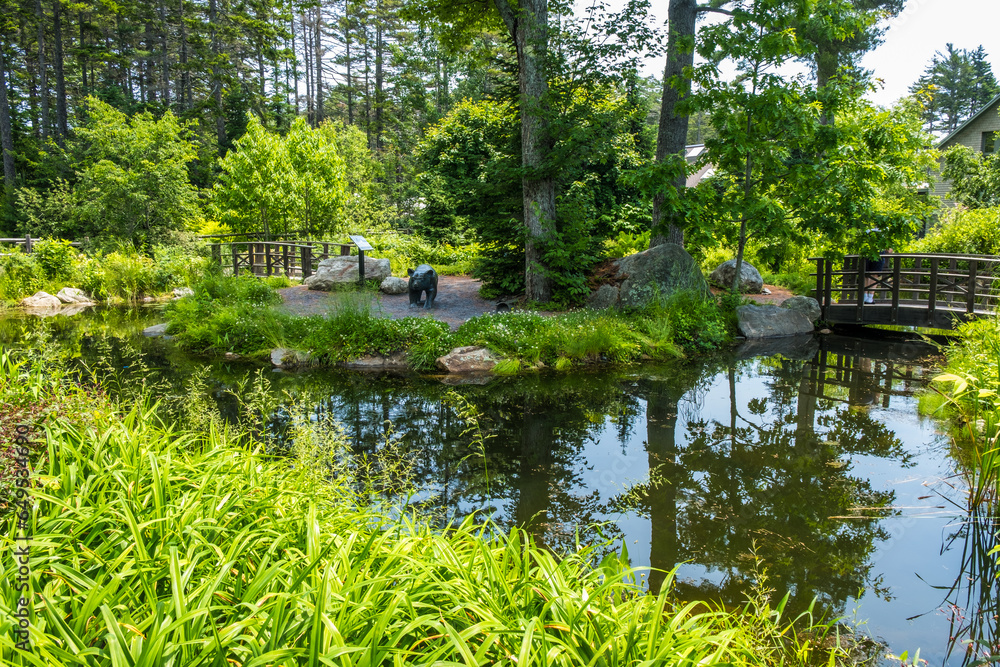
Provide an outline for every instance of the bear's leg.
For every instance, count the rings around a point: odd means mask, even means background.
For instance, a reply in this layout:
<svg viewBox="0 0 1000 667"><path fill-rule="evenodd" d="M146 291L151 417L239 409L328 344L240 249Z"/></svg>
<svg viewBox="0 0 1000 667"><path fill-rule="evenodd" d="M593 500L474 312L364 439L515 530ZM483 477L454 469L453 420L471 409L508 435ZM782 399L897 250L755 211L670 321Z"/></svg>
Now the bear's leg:
<svg viewBox="0 0 1000 667"><path fill-rule="evenodd" d="M426 296L427 294L426 302L424 306L426 308L431 308L436 297L436 287L431 287L426 290Z"/></svg>

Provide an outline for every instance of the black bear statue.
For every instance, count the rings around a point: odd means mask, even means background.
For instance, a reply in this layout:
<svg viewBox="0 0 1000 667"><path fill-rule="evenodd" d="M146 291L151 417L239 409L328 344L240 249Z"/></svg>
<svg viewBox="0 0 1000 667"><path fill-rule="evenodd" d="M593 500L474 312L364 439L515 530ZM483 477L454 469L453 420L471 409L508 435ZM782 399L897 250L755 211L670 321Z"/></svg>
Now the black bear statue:
<svg viewBox="0 0 1000 667"><path fill-rule="evenodd" d="M421 264L415 269L408 269L409 280L408 288L410 307L416 307L421 305L425 308L432 308L437 292L438 276L435 270L428 264ZM421 293L427 294L425 300L420 301Z"/></svg>

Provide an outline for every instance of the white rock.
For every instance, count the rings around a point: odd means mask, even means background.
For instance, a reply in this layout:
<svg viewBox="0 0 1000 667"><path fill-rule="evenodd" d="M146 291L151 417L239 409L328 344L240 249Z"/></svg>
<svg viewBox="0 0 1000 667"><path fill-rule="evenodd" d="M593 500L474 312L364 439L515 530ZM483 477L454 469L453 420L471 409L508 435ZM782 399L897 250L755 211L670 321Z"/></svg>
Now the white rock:
<svg viewBox="0 0 1000 667"><path fill-rule="evenodd" d="M438 368L451 373L491 372L498 361L487 348L474 346L467 346L452 349L448 354L438 358L436 362Z"/></svg>
<svg viewBox="0 0 1000 667"><path fill-rule="evenodd" d="M57 297L40 290L33 295L22 300L21 305L27 308L38 309L57 309L61 307L63 302Z"/></svg>
<svg viewBox="0 0 1000 667"><path fill-rule="evenodd" d="M191 288L187 287L181 287L173 289L173 294L175 298L180 298L188 296L193 296L194 292Z"/></svg>
<svg viewBox="0 0 1000 667"><path fill-rule="evenodd" d="M329 291L336 284L356 283L359 279L358 264L358 256L334 256L321 261L318 266L316 272L302 282L311 290ZM365 280L376 280L380 283L392 274L389 259L375 258L365 255Z"/></svg>
<svg viewBox="0 0 1000 667"><path fill-rule="evenodd" d="M398 277L390 276L384 279L380 285L380 289L383 293L390 294L402 294L408 292L408 280Z"/></svg>
<svg viewBox="0 0 1000 667"><path fill-rule="evenodd" d="M80 304L91 304L94 302L86 293L79 289L70 287L64 287L58 292L56 296L62 303L71 304L75 303Z"/></svg>

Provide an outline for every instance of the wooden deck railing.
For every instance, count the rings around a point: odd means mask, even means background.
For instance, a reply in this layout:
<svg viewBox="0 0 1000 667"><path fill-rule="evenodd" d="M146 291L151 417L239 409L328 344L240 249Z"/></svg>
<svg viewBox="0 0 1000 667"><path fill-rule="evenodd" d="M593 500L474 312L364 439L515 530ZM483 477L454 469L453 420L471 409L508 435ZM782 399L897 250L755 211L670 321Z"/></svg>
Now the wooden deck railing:
<svg viewBox="0 0 1000 667"><path fill-rule="evenodd" d="M310 241L297 243L253 241L239 241L235 242L212 244L212 256L221 266L225 261L234 276L243 273L258 276L282 275L304 279L312 275L318 262L331 256L331 252L343 256L349 256L356 245L326 241Z"/></svg>
<svg viewBox="0 0 1000 667"><path fill-rule="evenodd" d="M927 254L885 254L885 269L878 274L866 272L864 257L849 255L838 261L821 258L813 258L817 265L816 297L820 304L824 320L834 323L887 324L950 329L956 322L996 313L1000 299L1000 257L977 255ZM874 292L875 303L863 302L868 279L875 281L869 290Z"/></svg>

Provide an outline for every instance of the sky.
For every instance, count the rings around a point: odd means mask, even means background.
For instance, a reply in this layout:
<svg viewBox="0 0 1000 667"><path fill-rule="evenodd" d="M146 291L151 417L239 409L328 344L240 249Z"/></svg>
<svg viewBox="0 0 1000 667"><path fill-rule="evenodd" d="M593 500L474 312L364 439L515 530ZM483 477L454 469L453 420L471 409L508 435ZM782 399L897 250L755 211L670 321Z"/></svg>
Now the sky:
<svg viewBox="0 0 1000 667"><path fill-rule="evenodd" d="M887 105L908 94L908 87L919 78L937 51L944 51L947 43L952 42L956 49L973 50L980 45L984 46L995 75L1000 76L1000 0L908 0L904 11L890 22L882 45L865 56L861 62L864 67L874 71L876 77L883 80L882 88L869 97L878 104Z"/></svg>
<svg viewBox="0 0 1000 667"><path fill-rule="evenodd" d="M882 45L863 57L862 66L875 72L878 89L868 97L879 105L888 105L908 94L909 86L919 78L937 51L944 51L947 43L952 42L955 48L971 50L983 46L993 67L994 74L1000 79L1000 0L907 0L905 10L890 22ZM652 12L660 22L666 19L668 0L652 0ZM662 76L663 63L647 63L646 73Z"/></svg>

